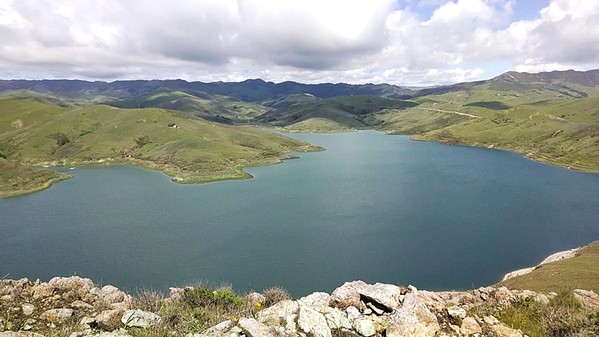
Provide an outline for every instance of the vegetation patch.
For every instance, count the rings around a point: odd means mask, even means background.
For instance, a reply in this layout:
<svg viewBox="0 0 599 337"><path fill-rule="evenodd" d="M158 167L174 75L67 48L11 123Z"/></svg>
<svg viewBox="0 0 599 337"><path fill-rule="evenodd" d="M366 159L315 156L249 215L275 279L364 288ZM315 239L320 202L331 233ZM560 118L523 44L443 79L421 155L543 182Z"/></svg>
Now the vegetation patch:
<svg viewBox="0 0 599 337"><path fill-rule="evenodd" d="M474 102L466 104L464 105L467 106L473 106L480 107L493 110L507 110L511 108L510 106L502 102L498 101L481 101L479 102Z"/></svg>

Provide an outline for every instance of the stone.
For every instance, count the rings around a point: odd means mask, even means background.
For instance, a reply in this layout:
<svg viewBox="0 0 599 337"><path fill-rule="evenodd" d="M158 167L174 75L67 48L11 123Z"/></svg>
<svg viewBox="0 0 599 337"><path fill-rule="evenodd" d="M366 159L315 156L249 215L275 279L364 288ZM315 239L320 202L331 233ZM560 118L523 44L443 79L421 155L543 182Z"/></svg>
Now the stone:
<svg viewBox="0 0 599 337"><path fill-rule="evenodd" d="M33 293L33 298L36 299L44 298L52 296L54 292L54 287L46 283L41 283L43 284L35 285L32 287Z"/></svg>
<svg viewBox="0 0 599 337"><path fill-rule="evenodd" d="M28 316L32 315L36 308L35 306L31 304L26 303L21 305L21 309L24 315Z"/></svg>
<svg viewBox="0 0 599 337"><path fill-rule="evenodd" d="M81 296L86 293L94 287L93 280L86 278L82 278L78 276L74 276L70 277L54 277L47 283L55 288L63 292L71 291L75 291Z"/></svg>
<svg viewBox="0 0 599 337"><path fill-rule="evenodd" d="M503 324L496 324L498 325L494 325L490 326L490 330L498 337L523 337L523 335L521 331L513 329Z"/></svg>
<svg viewBox="0 0 599 337"><path fill-rule="evenodd" d="M116 303L125 301L127 297L127 294L115 287L111 285L105 285L100 291L100 297L110 303Z"/></svg>
<svg viewBox="0 0 599 337"><path fill-rule="evenodd" d="M247 337L275 337L275 336L266 325L263 324L252 318L240 318L238 324L239 327Z"/></svg>
<svg viewBox="0 0 599 337"><path fill-rule="evenodd" d="M594 292L590 290L575 289L572 294L582 305L588 308L593 309L599 309L599 295Z"/></svg>
<svg viewBox="0 0 599 337"><path fill-rule="evenodd" d="M467 315L466 310L465 310L462 308L457 306L453 306L448 308L447 309L448 315L453 318L464 319L466 316Z"/></svg>
<svg viewBox="0 0 599 337"><path fill-rule="evenodd" d="M331 296L330 302L330 306L336 307L343 310L351 306L360 307L360 294L359 292L367 288L369 286L365 282L357 280L359 281L346 282L340 287L334 290Z"/></svg>
<svg viewBox="0 0 599 337"><path fill-rule="evenodd" d="M0 332L0 337L44 337L43 335L32 332L18 331L20 332L6 331L4 332Z"/></svg>
<svg viewBox="0 0 599 337"><path fill-rule="evenodd" d="M426 306L420 297L415 293L409 293L405 295L402 306L389 317L389 325L387 331L387 337L410 337L414 336L423 337L434 336L436 332L440 330L440 327L436 317Z"/></svg>
<svg viewBox="0 0 599 337"><path fill-rule="evenodd" d="M296 332L296 318L298 317L299 305L297 302L289 300L284 300L270 307L260 311L257 315L257 320L261 323L271 326L282 326L286 332L291 333Z"/></svg>
<svg viewBox="0 0 599 337"><path fill-rule="evenodd" d="M370 302L378 308L386 312L390 312L400 307L403 293L406 293L401 288L395 285L379 283L378 283L364 287L357 290L363 302Z"/></svg>
<svg viewBox="0 0 599 337"><path fill-rule="evenodd" d="M229 333L234 328L234 324L231 320L227 320L227 321L222 322L206 330L200 334L189 334L185 336L187 337L217 337L226 336L225 334Z"/></svg>
<svg viewBox="0 0 599 337"><path fill-rule="evenodd" d="M94 308L93 306L88 303L85 302L80 300L76 300L70 304L71 307L82 310L93 310Z"/></svg>
<svg viewBox="0 0 599 337"><path fill-rule="evenodd" d="M331 298L329 294L322 292L316 292L311 294L300 299L299 301L316 310L320 312L329 307L329 305Z"/></svg>
<svg viewBox="0 0 599 337"><path fill-rule="evenodd" d="M264 304L266 300L265 296L261 294L256 292L252 292L245 296L247 301L253 306L255 306L259 303L260 305Z"/></svg>
<svg viewBox="0 0 599 337"><path fill-rule="evenodd" d="M493 316L484 316L483 319L484 323L488 324L489 325L496 325L500 323L498 319Z"/></svg>
<svg viewBox="0 0 599 337"><path fill-rule="evenodd" d="M470 317L467 317L462 320L462 323L460 329L460 333L467 336L469 335L478 334L482 333L482 329L478 323L474 318Z"/></svg>
<svg viewBox="0 0 599 337"><path fill-rule="evenodd" d="M361 335L367 337L368 337L372 336L376 334L376 330L374 322L372 320L365 318L361 317L356 319L353 322L353 326L356 331L357 332Z"/></svg>
<svg viewBox="0 0 599 337"><path fill-rule="evenodd" d="M314 309L300 301L298 302L299 306L298 323L298 327L305 333L311 336L316 337L332 337L331 332L325 317L320 313Z"/></svg>
<svg viewBox="0 0 599 337"><path fill-rule="evenodd" d="M349 330L352 329L352 324L345 313L339 309L335 308L328 307L322 312L324 315L328 325L330 329L345 329Z"/></svg>
<svg viewBox="0 0 599 337"><path fill-rule="evenodd" d="M72 309L64 308L60 308L58 309L53 309L45 311L41 316L41 318L51 323L60 323L72 317L74 313Z"/></svg>
<svg viewBox="0 0 599 337"><path fill-rule="evenodd" d="M94 318L95 323L100 329L111 331L117 328L121 325L121 319L123 315L124 311L120 310L110 309L112 310L104 310Z"/></svg>
<svg viewBox="0 0 599 337"><path fill-rule="evenodd" d="M184 288L180 288L170 287L169 290L169 295L168 299L171 301L182 301L184 297Z"/></svg>
<svg viewBox="0 0 599 337"><path fill-rule="evenodd" d="M126 310L121 319L121 322L127 326L132 327L148 328L154 326L159 323L161 319L159 315L153 313L140 310Z"/></svg>

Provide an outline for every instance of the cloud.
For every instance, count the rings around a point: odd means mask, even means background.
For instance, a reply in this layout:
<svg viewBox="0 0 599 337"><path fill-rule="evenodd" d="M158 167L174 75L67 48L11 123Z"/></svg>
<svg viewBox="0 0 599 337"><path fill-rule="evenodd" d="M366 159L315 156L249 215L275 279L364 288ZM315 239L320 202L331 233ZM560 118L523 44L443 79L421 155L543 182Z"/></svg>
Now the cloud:
<svg viewBox="0 0 599 337"><path fill-rule="evenodd" d="M387 82L397 84L439 84L480 79L498 74L485 64L511 64L511 69L549 70L570 67L586 69L599 65L599 2L582 0L552 0L530 20L512 22L515 0L413 0L398 2L391 0L205 0L180 0L175 5L159 1L140 0L118 1L65 0L60 2L47 0L5 0L0 2L0 77L48 77L106 79L131 78L184 78L190 80L232 80L261 77L272 81L291 80L307 82ZM418 11L426 7L426 15Z"/></svg>

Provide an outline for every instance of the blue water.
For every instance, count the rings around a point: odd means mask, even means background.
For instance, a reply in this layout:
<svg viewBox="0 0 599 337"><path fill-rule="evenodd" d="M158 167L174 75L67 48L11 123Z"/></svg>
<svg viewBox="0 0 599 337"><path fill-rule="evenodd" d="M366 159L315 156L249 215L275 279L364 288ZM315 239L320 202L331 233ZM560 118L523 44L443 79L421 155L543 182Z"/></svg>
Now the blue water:
<svg viewBox="0 0 599 337"><path fill-rule="evenodd" d="M112 284L130 291L148 287L161 289L201 281L232 284L238 291L259 290L276 285L284 287L297 297L315 291L329 291L349 280L411 284L424 289L465 289L495 283L506 272L534 264L553 252L580 246L599 239L599 175L576 172L531 161L509 152L410 141L406 136L388 136L372 131L341 134L296 134L291 136L328 148L325 152L299 154L300 159L286 161L281 165L247 168L255 179L196 185L179 185L159 172L125 166L78 168L67 172L75 177L38 193L0 201L0 276L48 279L57 275L82 275L102 284Z"/></svg>

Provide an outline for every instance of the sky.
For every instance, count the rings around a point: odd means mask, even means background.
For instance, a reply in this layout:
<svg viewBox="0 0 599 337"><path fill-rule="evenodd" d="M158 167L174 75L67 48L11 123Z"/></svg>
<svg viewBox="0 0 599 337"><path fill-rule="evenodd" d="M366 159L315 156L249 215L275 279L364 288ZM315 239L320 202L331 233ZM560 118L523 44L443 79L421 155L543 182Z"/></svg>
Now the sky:
<svg viewBox="0 0 599 337"><path fill-rule="evenodd" d="M127 79L184 79L190 81L240 81L257 78L275 82L292 81L307 83L385 83L408 86L447 84L491 78L509 70L533 72L571 69L586 70L599 68L599 0L260 0L0 0L0 79L77 79L109 81Z"/></svg>

